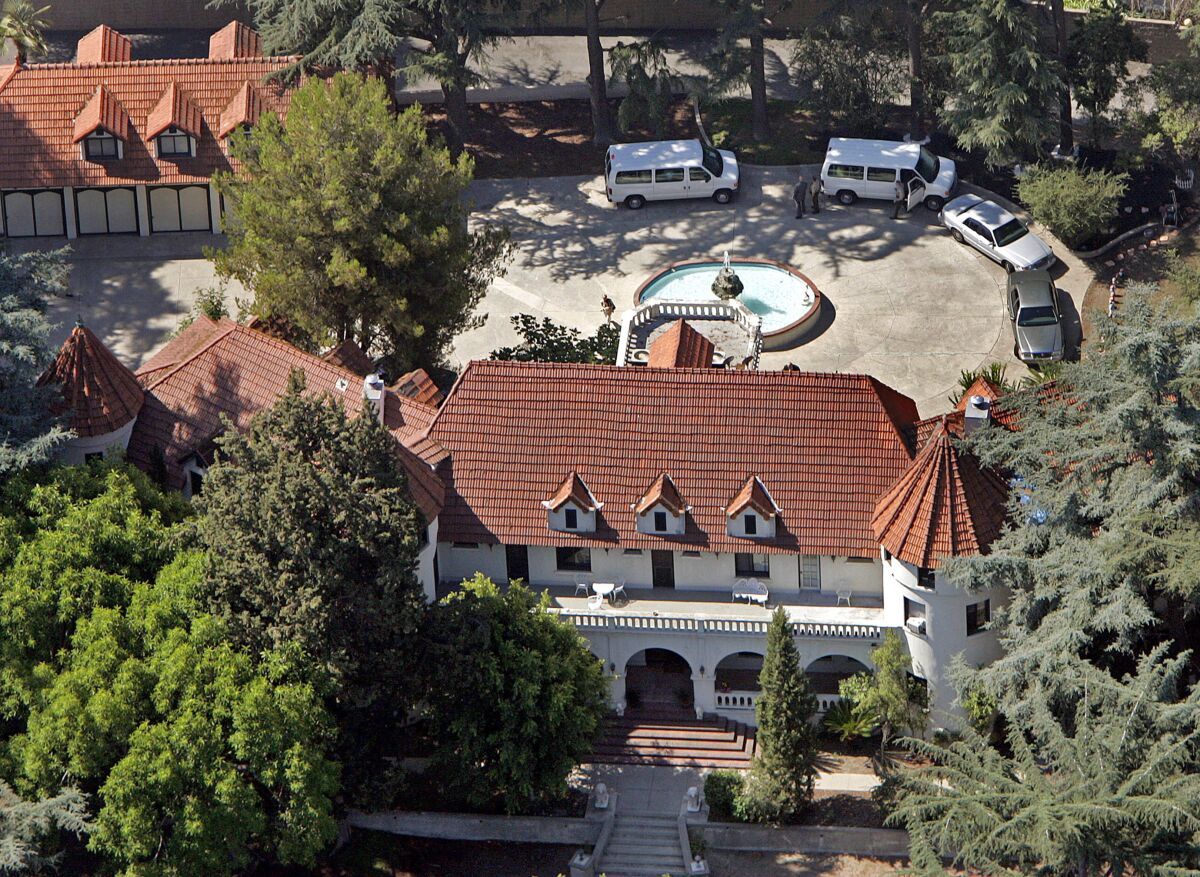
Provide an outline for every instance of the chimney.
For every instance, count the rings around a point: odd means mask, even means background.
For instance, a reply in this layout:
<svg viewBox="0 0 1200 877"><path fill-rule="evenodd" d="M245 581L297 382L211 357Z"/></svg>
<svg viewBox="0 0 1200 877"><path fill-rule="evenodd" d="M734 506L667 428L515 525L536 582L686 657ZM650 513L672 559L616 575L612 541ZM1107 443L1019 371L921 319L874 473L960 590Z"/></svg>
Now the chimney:
<svg viewBox="0 0 1200 877"><path fill-rule="evenodd" d="M990 401L984 395L973 395L969 399L964 411L964 434L969 435L979 428L986 426L990 421Z"/></svg>
<svg viewBox="0 0 1200 877"><path fill-rule="evenodd" d="M378 421L383 425L385 418L385 384L380 374L375 373L367 376L363 379L363 396L365 405L370 407L374 412Z"/></svg>
<svg viewBox="0 0 1200 877"><path fill-rule="evenodd" d="M208 55L209 59L230 60L240 58L251 58L262 57L261 38L257 32L240 22L235 20L211 36Z"/></svg>
<svg viewBox="0 0 1200 877"><path fill-rule="evenodd" d="M114 62L128 62L131 58L131 40L106 25L100 25L80 39L77 44L76 64L92 64Z"/></svg>

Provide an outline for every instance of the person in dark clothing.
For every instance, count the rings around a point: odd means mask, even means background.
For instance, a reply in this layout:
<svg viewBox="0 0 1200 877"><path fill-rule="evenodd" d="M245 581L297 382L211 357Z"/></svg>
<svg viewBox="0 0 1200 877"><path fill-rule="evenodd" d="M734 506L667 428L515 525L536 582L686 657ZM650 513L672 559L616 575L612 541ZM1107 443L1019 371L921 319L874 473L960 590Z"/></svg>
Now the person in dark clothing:
<svg viewBox="0 0 1200 877"><path fill-rule="evenodd" d="M602 311L605 317L606 323L611 323L616 308L615 304L609 296L606 293L602 298Z"/></svg>
<svg viewBox="0 0 1200 877"><path fill-rule="evenodd" d="M802 173L798 179L793 191L793 200L796 206L796 218L803 218L805 205L808 197L809 183Z"/></svg>
<svg viewBox="0 0 1200 877"><path fill-rule="evenodd" d="M823 181L819 174L815 176L810 189L812 209L814 214L820 213L820 198L823 193Z"/></svg>
<svg viewBox="0 0 1200 877"><path fill-rule="evenodd" d="M907 207L907 193L904 185L900 180L897 180L894 185L893 219L898 219L901 212Z"/></svg>

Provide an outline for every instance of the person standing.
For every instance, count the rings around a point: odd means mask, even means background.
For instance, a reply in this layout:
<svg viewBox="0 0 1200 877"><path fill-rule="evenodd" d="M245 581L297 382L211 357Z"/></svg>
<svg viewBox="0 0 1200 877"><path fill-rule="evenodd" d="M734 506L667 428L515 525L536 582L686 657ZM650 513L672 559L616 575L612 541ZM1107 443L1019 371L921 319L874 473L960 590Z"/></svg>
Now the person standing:
<svg viewBox="0 0 1200 877"><path fill-rule="evenodd" d="M893 219L898 219L902 210L906 207L907 195L904 184L897 178L894 184Z"/></svg>
<svg viewBox="0 0 1200 877"><path fill-rule="evenodd" d="M820 197L823 193L823 182L819 173L814 176L812 184L810 188L812 209L814 214L820 213Z"/></svg>
<svg viewBox="0 0 1200 877"><path fill-rule="evenodd" d="M801 174L798 179L793 191L793 200L796 206L796 211L795 218L803 218L805 205L808 196L809 184L805 176Z"/></svg>
<svg viewBox="0 0 1200 877"><path fill-rule="evenodd" d="M611 323L616 306L612 299L605 293L602 298L602 311L605 317L606 323Z"/></svg>

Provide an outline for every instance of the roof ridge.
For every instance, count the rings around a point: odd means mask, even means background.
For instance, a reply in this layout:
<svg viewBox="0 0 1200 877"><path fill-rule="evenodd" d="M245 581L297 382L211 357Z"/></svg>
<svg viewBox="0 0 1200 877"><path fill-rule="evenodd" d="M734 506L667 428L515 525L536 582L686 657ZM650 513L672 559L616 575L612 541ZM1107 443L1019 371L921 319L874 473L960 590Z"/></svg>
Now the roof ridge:
<svg viewBox="0 0 1200 877"><path fill-rule="evenodd" d="M229 65L234 64L258 64L282 62L293 63L303 59L302 55L273 56L263 56L224 58L160 58L132 59L125 61L75 62L77 61L61 62L28 63L18 69L34 71L43 70L107 68L138 66L164 66L172 64L198 65L203 64Z"/></svg>
<svg viewBox="0 0 1200 877"><path fill-rule="evenodd" d="M145 386L144 390L149 391L156 387L194 360L202 353L206 352L219 341L231 334L238 324L229 320L228 327L221 328L214 336L194 350L190 355L177 361L170 366L165 366L163 374L159 377ZM218 321L219 326L226 320Z"/></svg>

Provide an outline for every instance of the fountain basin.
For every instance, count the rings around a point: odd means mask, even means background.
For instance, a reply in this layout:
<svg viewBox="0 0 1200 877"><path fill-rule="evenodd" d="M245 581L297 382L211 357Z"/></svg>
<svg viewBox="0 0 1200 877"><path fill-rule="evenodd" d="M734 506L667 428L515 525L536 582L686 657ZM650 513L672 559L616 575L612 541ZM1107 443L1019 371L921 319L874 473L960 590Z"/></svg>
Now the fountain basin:
<svg viewBox="0 0 1200 877"><path fill-rule="evenodd" d="M762 319L763 349L774 350L787 348L801 340L816 324L821 305L822 295L810 279L789 265L770 260L747 259L730 261L730 265L744 283L744 291L736 300ZM710 287L724 263L714 260L694 260L675 263L649 278L635 293L635 303L642 304L654 301L719 302Z"/></svg>

